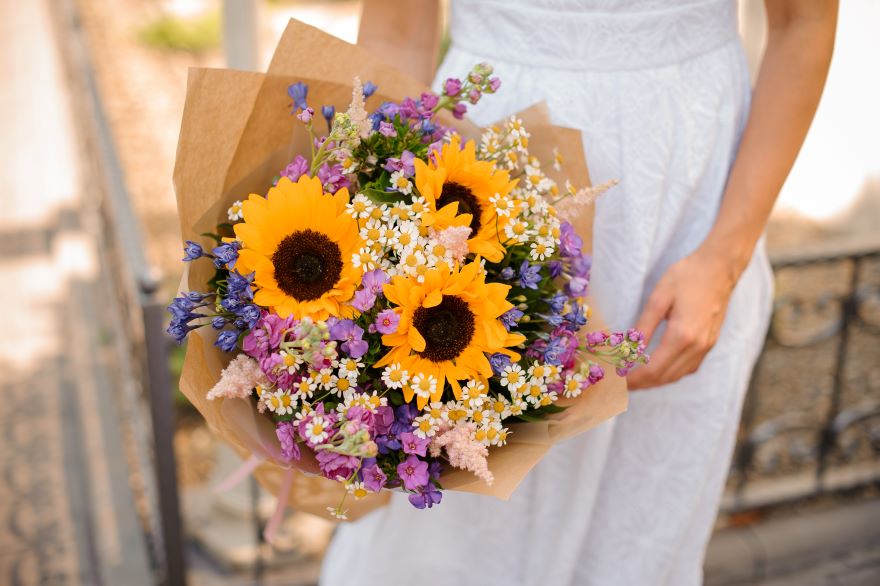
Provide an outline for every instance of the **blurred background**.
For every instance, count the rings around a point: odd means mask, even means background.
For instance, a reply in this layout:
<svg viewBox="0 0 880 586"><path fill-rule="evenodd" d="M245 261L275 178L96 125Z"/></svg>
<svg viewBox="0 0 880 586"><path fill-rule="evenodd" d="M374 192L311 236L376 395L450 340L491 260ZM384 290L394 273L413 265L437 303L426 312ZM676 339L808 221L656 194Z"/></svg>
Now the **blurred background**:
<svg viewBox="0 0 880 586"><path fill-rule="evenodd" d="M0 0L0 259L6 284L0 290L9 335L0 338L0 387L0 584L316 584L321 555L334 527L330 522L290 510L277 545L263 544L260 531L275 503L249 481L220 496L210 490L240 464L235 455L215 440L175 387L184 352L165 337L165 306L175 292L182 264L176 207L171 178L189 66L263 70L289 18L297 18L353 43L357 40L362 4L357 0ZM880 584L880 183L880 1L847 0L841 4L836 51L819 113L773 215L767 237L776 270L777 296L773 325L752 383L722 510L706 561L706 584ZM765 25L761 0L740 0L741 32L753 70L761 58Z"/></svg>

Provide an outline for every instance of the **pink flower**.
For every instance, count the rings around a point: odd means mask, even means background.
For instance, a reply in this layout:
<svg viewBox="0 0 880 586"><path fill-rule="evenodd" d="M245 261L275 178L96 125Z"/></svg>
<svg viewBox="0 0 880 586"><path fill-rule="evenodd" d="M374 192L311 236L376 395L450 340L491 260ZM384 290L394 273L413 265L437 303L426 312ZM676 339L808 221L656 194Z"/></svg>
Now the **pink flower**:
<svg viewBox="0 0 880 586"><path fill-rule="evenodd" d="M440 231L436 233L436 237L439 243L445 247L453 256L456 261L461 262L467 255L469 251L467 242L471 233L471 228L468 226L452 226Z"/></svg>
<svg viewBox="0 0 880 586"><path fill-rule="evenodd" d="M432 443L431 450L433 456L435 446L445 448L450 464L454 467L470 471L488 484L493 484L494 477L487 467L488 448L474 439L473 434L475 427L473 423L458 425L435 437Z"/></svg>
<svg viewBox="0 0 880 586"><path fill-rule="evenodd" d="M218 398L245 398L249 396L255 387L259 385L263 386L268 384L266 378L257 361L243 354L238 354L222 372L220 379L207 394L207 399L212 400Z"/></svg>
<svg viewBox="0 0 880 586"><path fill-rule="evenodd" d="M385 309L377 315L375 323L375 329L382 334L392 334L396 332L399 324L400 317L393 309Z"/></svg>

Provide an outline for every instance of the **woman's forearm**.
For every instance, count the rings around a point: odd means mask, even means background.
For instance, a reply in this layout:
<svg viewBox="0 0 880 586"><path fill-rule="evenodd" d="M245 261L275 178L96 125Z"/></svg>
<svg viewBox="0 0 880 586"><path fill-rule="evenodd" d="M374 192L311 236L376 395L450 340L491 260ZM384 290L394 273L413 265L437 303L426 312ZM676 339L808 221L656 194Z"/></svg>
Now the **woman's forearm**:
<svg viewBox="0 0 880 586"><path fill-rule="evenodd" d="M736 159L730 173L718 217L701 250L724 261L729 268L733 284L748 264L754 248L764 229L777 196L797 156L818 105L832 55L836 24L837 0L767 0L768 41L753 95L751 110Z"/></svg>

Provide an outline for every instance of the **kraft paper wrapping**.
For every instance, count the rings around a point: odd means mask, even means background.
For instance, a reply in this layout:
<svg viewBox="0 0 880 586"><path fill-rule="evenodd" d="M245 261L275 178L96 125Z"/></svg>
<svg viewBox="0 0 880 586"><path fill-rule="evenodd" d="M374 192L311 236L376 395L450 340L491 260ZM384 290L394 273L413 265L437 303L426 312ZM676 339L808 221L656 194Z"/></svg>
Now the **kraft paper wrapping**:
<svg viewBox="0 0 880 586"><path fill-rule="evenodd" d="M308 137L300 122L291 115L286 86L299 80L309 84L309 104L332 104L343 112L350 101L353 76L376 83L380 90L367 102L370 109L385 100L416 96L428 88L380 61L362 48L346 43L298 21L290 20L266 74L220 69L190 69L174 174L182 238L211 246L201 233L214 231L233 201L268 190L272 178L296 155L308 153ZM507 446L490 450L489 465L496 481L490 486L467 472L450 468L440 479L444 489L478 493L507 499L523 479L555 443L577 435L624 411L627 403L626 382L610 369L605 379L574 400L560 399L558 404L569 408L538 423L513 423ZM286 471L272 421L258 413L247 399L205 399L231 356L217 348L197 330L190 334L180 385L181 390L204 417L210 428L244 458L257 454L263 461L254 474L268 491L277 494ZM546 173L562 184L566 178L580 188L590 184L579 131L552 125L545 105L539 104L519 113L531 135L529 151L543 161L551 161L555 147L565 160L561 175L547 165ZM314 460L304 460L296 471L288 505L298 510L326 516L326 507L336 505L344 492L341 485L313 474L316 470ZM214 270L208 262L187 264L180 290L204 290ZM390 493L384 492L358 501L347 499L348 519L355 519L386 503ZM573 222L589 248L592 231L593 205L583 205ZM468 121L442 120L470 139L479 136L479 130ZM587 329L595 330L606 327L595 308Z"/></svg>

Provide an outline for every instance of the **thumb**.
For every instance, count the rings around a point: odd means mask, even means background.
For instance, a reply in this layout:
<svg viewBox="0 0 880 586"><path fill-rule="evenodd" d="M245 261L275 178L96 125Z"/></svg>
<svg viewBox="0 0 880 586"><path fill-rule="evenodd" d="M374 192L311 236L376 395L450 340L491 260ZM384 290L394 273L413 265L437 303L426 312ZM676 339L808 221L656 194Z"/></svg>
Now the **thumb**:
<svg viewBox="0 0 880 586"><path fill-rule="evenodd" d="M653 291L646 304L637 322L635 327L643 333L645 337L645 344L649 344L658 325L668 316L673 304L673 297L660 287L656 287Z"/></svg>

